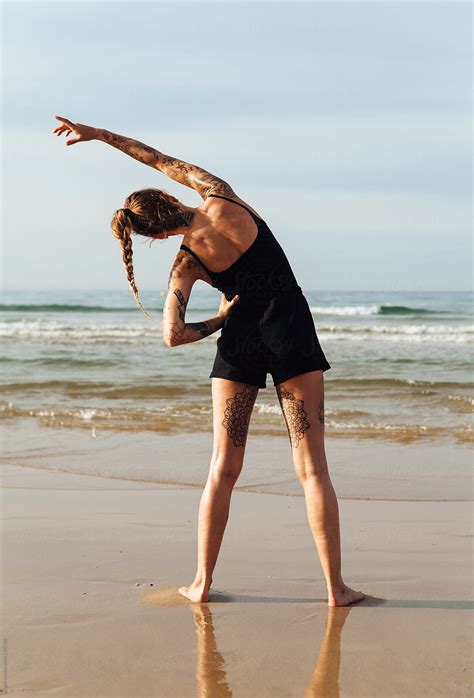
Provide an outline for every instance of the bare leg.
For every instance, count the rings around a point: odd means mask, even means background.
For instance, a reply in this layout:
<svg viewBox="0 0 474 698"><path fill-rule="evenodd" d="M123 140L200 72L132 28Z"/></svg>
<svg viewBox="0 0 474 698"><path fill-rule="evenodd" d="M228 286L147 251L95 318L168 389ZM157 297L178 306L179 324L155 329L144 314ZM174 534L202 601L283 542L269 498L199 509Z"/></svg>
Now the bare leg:
<svg viewBox="0 0 474 698"><path fill-rule="evenodd" d="M304 491L308 520L326 579L328 594L328 605L333 606L344 606L364 598L364 594L346 587L341 574L341 556L339 514L338 502L329 474L324 445L324 385L323 370L301 374L280 384L276 388L289 433L295 470Z"/></svg>
<svg viewBox="0 0 474 698"><path fill-rule="evenodd" d="M208 591L212 581L212 574L217 560L229 514L231 494L242 468L250 418L258 392L258 387L218 378L212 378L214 445L208 478L200 501L198 525L198 564L195 578L190 586L183 586L178 589L180 593L195 602L204 602L208 600Z"/></svg>

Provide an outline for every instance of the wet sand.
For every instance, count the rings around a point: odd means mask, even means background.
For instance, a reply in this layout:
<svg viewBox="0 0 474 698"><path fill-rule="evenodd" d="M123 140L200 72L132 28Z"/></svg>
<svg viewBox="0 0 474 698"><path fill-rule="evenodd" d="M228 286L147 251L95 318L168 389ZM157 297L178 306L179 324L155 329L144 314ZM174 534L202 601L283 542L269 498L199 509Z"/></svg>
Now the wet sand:
<svg viewBox="0 0 474 698"><path fill-rule="evenodd" d="M102 478L7 465L2 466L3 659L0 687L12 696L165 697L212 696L270 697L303 696L451 697L472 695L472 504L460 501L395 501L341 499L340 503L344 581L367 594L367 600L345 609L329 609L327 603L325 582L306 518L303 498L235 491L221 553L215 571L210 604L192 605L176 595L176 587L193 579L196 553L196 519L201 489Z"/></svg>
<svg viewBox="0 0 474 698"><path fill-rule="evenodd" d="M30 420L19 420L9 423L3 441L3 457L0 462L26 465L78 474L95 475L112 479L139 481L144 483L204 487L212 453L212 433L189 433L163 434L149 432L121 432L64 428L52 429ZM426 440L408 444L386 440L351 438L333 438L325 436L325 447L331 475L338 497L384 500L472 500L474 494L472 477L473 449L466 444ZM245 462L235 489L256 492L303 496L292 465L291 448L287 437L255 434L251 423L245 455Z"/></svg>

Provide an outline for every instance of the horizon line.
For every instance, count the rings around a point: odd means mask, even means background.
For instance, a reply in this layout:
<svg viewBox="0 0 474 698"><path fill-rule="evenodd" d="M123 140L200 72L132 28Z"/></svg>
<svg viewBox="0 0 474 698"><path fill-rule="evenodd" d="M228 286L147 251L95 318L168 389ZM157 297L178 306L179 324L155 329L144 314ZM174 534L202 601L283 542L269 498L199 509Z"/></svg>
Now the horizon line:
<svg viewBox="0 0 474 698"><path fill-rule="evenodd" d="M332 293L342 292L345 293L362 293L366 292L381 293L389 292L394 293L474 293L474 289L412 289L368 288L367 289L341 288L326 289L316 288L311 289L302 287L305 292ZM16 293L55 292L60 293L65 292L70 293L79 292L83 293L85 292L96 293L100 292L113 293L120 293L129 291L128 288L42 288L37 287L24 289L18 288L0 288L0 292L7 293ZM159 293L166 292L168 288L142 288L139 293ZM207 288L195 287L192 292L197 293L216 291L219 292L217 288L211 287Z"/></svg>

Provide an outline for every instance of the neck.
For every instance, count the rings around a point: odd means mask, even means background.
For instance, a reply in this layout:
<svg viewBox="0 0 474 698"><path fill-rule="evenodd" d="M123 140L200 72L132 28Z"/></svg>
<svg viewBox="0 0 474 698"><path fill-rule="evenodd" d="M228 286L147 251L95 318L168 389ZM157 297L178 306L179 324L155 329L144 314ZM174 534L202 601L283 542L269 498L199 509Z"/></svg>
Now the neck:
<svg viewBox="0 0 474 698"><path fill-rule="evenodd" d="M183 205L183 217L185 221L183 225L169 232L169 235L186 235L190 233L192 229L196 230L206 226L208 223L208 218L204 212L198 208L189 207Z"/></svg>
<svg viewBox="0 0 474 698"><path fill-rule="evenodd" d="M195 218L195 211L191 210L186 210L183 215L185 220L184 226L186 227L190 227L194 218Z"/></svg>
<svg viewBox="0 0 474 698"><path fill-rule="evenodd" d="M180 226L169 231L160 234L156 237L165 238L177 235L185 235L189 228L192 224L196 214L194 209L188 207L183 213L183 217L185 222Z"/></svg>

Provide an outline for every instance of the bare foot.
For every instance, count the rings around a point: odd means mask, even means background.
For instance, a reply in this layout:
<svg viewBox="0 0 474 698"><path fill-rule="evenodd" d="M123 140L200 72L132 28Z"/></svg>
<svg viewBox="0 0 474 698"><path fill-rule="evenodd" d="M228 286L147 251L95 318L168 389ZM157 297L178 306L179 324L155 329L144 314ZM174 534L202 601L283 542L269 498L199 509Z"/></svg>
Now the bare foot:
<svg viewBox="0 0 474 698"><path fill-rule="evenodd" d="M350 588L344 584L343 589L333 589L328 595L328 606L346 606L353 603L360 601L366 597L361 591L357 591Z"/></svg>
<svg viewBox="0 0 474 698"><path fill-rule="evenodd" d="M199 585L193 582L190 586L182 586L178 588L178 592L189 600L196 603L201 603L209 601L208 591L201 585ZM212 578L211 581L212 584Z"/></svg>

